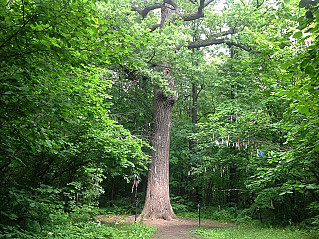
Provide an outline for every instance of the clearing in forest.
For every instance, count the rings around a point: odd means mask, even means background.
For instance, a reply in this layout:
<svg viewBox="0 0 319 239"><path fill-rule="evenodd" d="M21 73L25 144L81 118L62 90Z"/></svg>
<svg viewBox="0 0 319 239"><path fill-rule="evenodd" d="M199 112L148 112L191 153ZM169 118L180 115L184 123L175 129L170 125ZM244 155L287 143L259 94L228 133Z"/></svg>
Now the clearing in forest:
<svg viewBox="0 0 319 239"><path fill-rule="evenodd" d="M168 221L161 219L145 220L143 221L145 225L150 226L156 227L158 230L154 234L152 238L155 239L180 239L197 238L201 238L200 236L193 234L188 233L191 231L199 228L197 220L191 219L180 218ZM98 218L103 224L103 221L122 222L134 223L134 216L113 216L107 217L101 214ZM234 227L235 225L234 223L203 221L201 223L201 228L217 228Z"/></svg>

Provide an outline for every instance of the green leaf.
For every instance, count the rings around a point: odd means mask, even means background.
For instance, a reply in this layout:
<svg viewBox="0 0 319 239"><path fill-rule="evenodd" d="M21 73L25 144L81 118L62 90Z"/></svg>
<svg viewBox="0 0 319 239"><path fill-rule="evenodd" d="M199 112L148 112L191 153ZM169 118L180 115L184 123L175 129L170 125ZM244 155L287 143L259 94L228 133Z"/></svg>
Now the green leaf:
<svg viewBox="0 0 319 239"><path fill-rule="evenodd" d="M293 36L293 38L297 39L301 39L303 34L301 33L303 32L296 32Z"/></svg>
<svg viewBox="0 0 319 239"><path fill-rule="evenodd" d="M16 220L18 217L18 215L13 213L9 213L2 211L1 214L11 219L12 220Z"/></svg>
<svg viewBox="0 0 319 239"><path fill-rule="evenodd" d="M290 191L284 191L286 192L282 192L278 195L282 196L286 194L292 194L294 192Z"/></svg>
<svg viewBox="0 0 319 239"><path fill-rule="evenodd" d="M281 64L281 68L283 69L287 69L293 64L289 63L283 63L285 64Z"/></svg>
<svg viewBox="0 0 319 239"><path fill-rule="evenodd" d="M314 76L316 73L315 69L310 65L308 65L307 67L306 65L305 72L306 73L311 76Z"/></svg>
<svg viewBox="0 0 319 239"><path fill-rule="evenodd" d="M307 106L303 105L301 106L299 106L298 109L299 112L307 115L308 116L309 114L309 110Z"/></svg>

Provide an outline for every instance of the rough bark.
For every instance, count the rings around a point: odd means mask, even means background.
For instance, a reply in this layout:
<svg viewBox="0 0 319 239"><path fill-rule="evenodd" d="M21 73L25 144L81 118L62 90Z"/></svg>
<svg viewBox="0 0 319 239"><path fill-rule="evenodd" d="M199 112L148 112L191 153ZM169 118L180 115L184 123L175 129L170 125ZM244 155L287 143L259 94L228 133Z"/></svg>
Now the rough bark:
<svg viewBox="0 0 319 239"><path fill-rule="evenodd" d="M148 173L148 179L145 203L141 217L150 219L151 218L161 218L166 220L170 220L173 218L177 218L171 206L169 192L169 160L170 138L173 106L177 99L171 94L165 94L162 90L155 87L153 94L152 126L151 146L155 149L151 151L151 162ZM160 25L163 26L167 24L167 20L172 18L174 12L178 11L176 4L170 0L164 0L161 9L161 20ZM170 67L165 63L156 70L163 73L163 77L167 79L167 85L170 90L173 91L175 82L173 77L170 73Z"/></svg>
<svg viewBox="0 0 319 239"><path fill-rule="evenodd" d="M145 203L141 217L148 219L157 218L161 218L166 220L170 220L176 217L170 204L169 187L169 159L170 137L171 127L172 111L176 98L172 95L165 95L162 90L155 88L154 91L152 119L152 132L151 145L155 150L151 150L151 163L149 167L147 189ZM172 91L174 88L174 78L169 73L169 69L163 70L164 76L168 77L168 86Z"/></svg>

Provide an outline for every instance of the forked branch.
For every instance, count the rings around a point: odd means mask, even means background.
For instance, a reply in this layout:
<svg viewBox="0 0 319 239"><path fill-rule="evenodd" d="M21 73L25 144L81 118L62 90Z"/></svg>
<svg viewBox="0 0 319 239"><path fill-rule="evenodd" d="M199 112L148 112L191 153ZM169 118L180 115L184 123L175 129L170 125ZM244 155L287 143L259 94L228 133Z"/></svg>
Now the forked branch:
<svg viewBox="0 0 319 239"><path fill-rule="evenodd" d="M150 11L161 8L164 5L161 3L156 3L150 6L148 6L143 9L138 9L134 7L132 7L132 10L138 12L144 19L147 16Z"/></svg>
<svg viewBox="0 0 319 239"><path fill-rule="evenodd" d="M184 14L180 14L178 5L172 0L163 0L163 2L161 3L154 3L153 5L144 7L143 9L138 9L134 6L132 9L137 12L144 18L147 16L150 11L164 7L168 5L167 4L171 6L175 11L177 15L177 19L182 19L185 21L191 21L203 17L204 15L203 9L215 0L200 0L200 3L198 7L196 7L192 13Z"/></svg>
<svg viewBox="0 0 319 239"><path fill-rule="evenodd" d="M132 9L138 12L144 19L150 11L161 8L168 8L173 9L177 16L176 18L170 20L173 22L176 20L181 19L185 21L192 21L204 17L204 8L216 0L199 0L199 6L196 7L193 12L186 14L180 14L179 8L177 4L172 0L163 0L162 3L156 3L150 6L148 6L143 9ZM207 39L203 40L199 40L191 42L186 45L181 45L176 47L177 51L178 50L183 47L187 47L188 49L192 49L221 44L226 44L229 46L234 46L242 49L246 51L254 51L248 47L238 43L233 42L226 38L220 38L237 33L241 30L237 29L232 29L224 31L220 32L210 35ZM155 29L162 27L165 21L163 21L159 24L156 24L151 27L151 31L157 30ZM195 3L195 1L192 2Z"/></svg>

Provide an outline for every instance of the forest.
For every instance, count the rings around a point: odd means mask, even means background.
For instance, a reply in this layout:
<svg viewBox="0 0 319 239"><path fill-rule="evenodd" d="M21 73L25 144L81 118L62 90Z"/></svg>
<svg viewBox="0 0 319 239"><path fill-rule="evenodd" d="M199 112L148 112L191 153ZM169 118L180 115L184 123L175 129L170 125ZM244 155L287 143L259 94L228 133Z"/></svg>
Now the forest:
<svg viewBox="0 0 319 239"><path fill-rule="evenodd" d="M41 0L0 0L0 238L193 238L189 232L200 238L313 239L319 237L319 0ZM161 227L147 224L155 221L162 225L192 222L184 236L164 236Z"/></svg>

